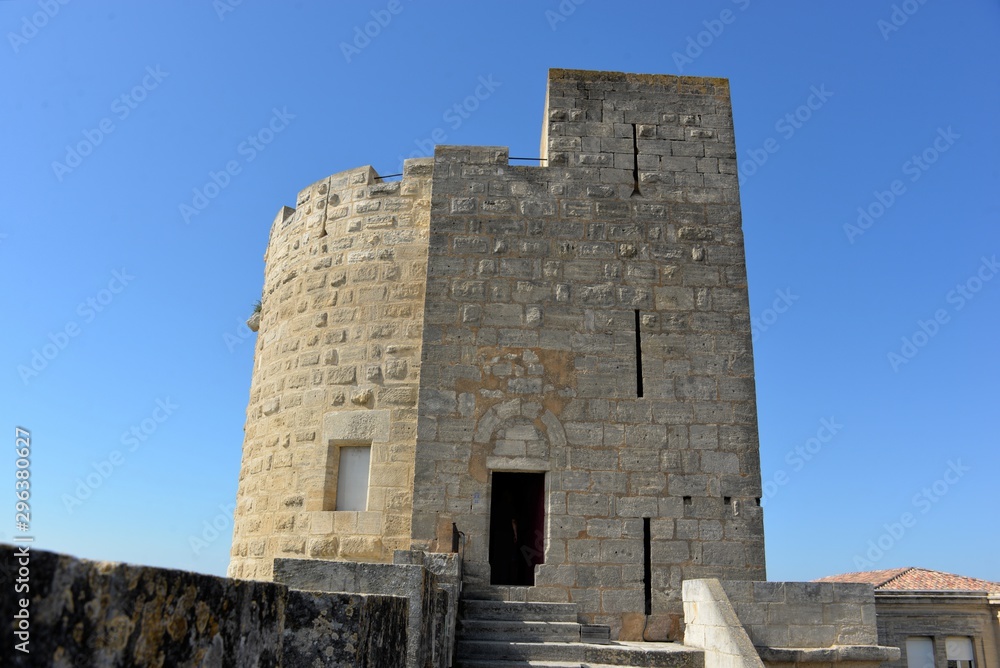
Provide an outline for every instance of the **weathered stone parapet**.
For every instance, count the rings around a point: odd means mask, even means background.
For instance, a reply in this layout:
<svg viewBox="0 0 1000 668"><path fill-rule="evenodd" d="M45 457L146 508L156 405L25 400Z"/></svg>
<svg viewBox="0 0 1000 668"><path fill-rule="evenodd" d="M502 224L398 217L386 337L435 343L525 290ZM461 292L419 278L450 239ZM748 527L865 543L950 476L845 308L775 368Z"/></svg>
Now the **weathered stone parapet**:
<svg viewBox="0 0 1000 668"><path fill-rule="evenodd" d="M770 582L722 581L722 585L740 618L744 620L754 645L765 647L792 648L868 647L879 645L875 620L875 603L872 585L849 583Z"/></svg>
<svg viewBox="0 0 1000 668"><path fill-rule="evenodd" d="M406 555L414 555L408 559L419 563L397 563L389 564L290 559L276 558L274 565L274 579L294 588L318 591L364 593L403 596L409 601L406 665L411 668L450 668L455 637L455 620L457 613L457 590L458 567L455 555L428 555L423 558L419 554L399 552L396 560L405 560ZM440 576L423 565L429 558L434 561Z"/></svg>
<svg viewBox="0 0 1000 668"><path fill-rule="evenodd" d="M718 580L713 579L685 580L683 585L684 615L685 619L684 642L686 646L705 649L705 668L763 668L763 664L743 625Z"/></svg>
<svg viewBox="0 0 1000 668"><path fill-rule="evenodd" d="M879 645L875 615L875 598L872 586L867 584L837 583L719 581L712 579L684 581L683 588L686 626L684 643L706 649L706 666L714 662L724 664L723 655L745 654L748 643L767 667L856 668L876 668L881 662L899 659L899 648Z"/></svg>
<svg viewBox="0 0 1000 668"><path fill-rule="evenodd" d="M108 562L95 562L32 549L30 553L30 654L12 650L14 595L0 596L0 613L6 632L3 666L30 666L115 668L178 666L194 666L295 668L319 665L365 666L372 668L405 666L407 600L398 597L298 591L281 584L234 580L181 571ZM15 564L14 546L0 544L0 560Z"/></svg>

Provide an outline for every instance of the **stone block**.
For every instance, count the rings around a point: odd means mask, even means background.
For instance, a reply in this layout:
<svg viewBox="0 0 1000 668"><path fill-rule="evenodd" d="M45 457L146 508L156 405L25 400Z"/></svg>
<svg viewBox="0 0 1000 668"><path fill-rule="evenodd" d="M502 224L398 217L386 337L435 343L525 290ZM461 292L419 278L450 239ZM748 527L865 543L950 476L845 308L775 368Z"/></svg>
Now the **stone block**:
<svg viewBox="0 0 1000 668"><path fill-rule="evenodd" d="M785 583L781 582L753 582L753 594L755 603L785 603Z"/></svg>
<svg viewBox="0 0 1000 668"><path fill-rule="evenodd" d="M352 366L341 366L326 371L326 383L336 385L346 385L356 383L356 369Z"/></svg>
<svg viewBox="0 0 1000 668"><path fill-rule="evenodd" d="M788 582L785 587L785 599L787 604L810 604L829 603L833 602L833 589L834 583Z"/></svg>
<svg viewBox="0 0 1000 668"><path fill-rule="evenodd" d="M457 397L455 392L451 391L439 390L428 388L420 392L420 406L422 411L429 415L446 415L451 414L457 411Z"/></svg>
<svg viewBox="0 0 1000 668"><path fill-rule="evenodd" d="M615 512L618 517L626 518L649 517L653 517L657 515L657 511L660 506L658 497L652 496L620 496L615 498Z"/></svg>
<svg viewBox="0 0 1000 668"><path fill-rule="evenodd" d="M790 624L788 628L789 632L789 646L805 648L825 648L835 645L838 640L837 626L824 624L815 620L815 615L808 615L800 619L798 624Z"/></svg>
<svg viewBox="0 0 1000 668"><path fill-rule="evenodd" d="M338 556L345 559L356 560L360 561L378 559L382 557L382 542L379 537L351 535L340 538Z"/></svg>
<svg viewBox="0 0 1000 668"><path fill-rule="evenodd" d="M308 513L310 529L310 534L322 535L334 533L334 513L330 511L314 511Z"/></svg>
<svg viewBox="0 0 1000 668"><path fill-rule="evenodd" d="M600 561L600 549L598 540L586 539L574 539L566 541L567 547L567 553L570 563L578 564L597 563ZM579 574L583 575L582 569Z"/></svg>
<svg viewBox="0 0 1000 668"><path fill-rule="evenodd" d="M629 540L607 539L600 541L600 558L602 563L611 564L641 564L643 560L643 545L641 540Z"/></svg>
<svg viewBox="0 0 1000 668"><path fill-rule="evenodd" d="M609 517L610 511L610 497L606 494L571 492L567 494L567 512L573 515L581 517Z"/></svg>
<svg viewBox="0 0 1000 668"><path fill-rule="evenodd" d="M603 613L639 612L643 610L644 602L643 593L641 589L633 589L629 590L606 590L601 592L601 605Z"/></svg>
<svg viewBox="0 0 1000 668"><path fill-rule="evenodd" d="M656 564L668 564L683 563L690 559L690 546L688 542L683 540L659 540L651 542L651 561Z"/></svg>
<svg viewBox="0 0 1000 668"><path fill-rule="evenodd" d="M739 568L744 568L747 564L746 548L742 542L728 541L713 543L702 543L702 553L703 563L712 565Z"/></svg>
<svg viewBox="0 0 1000 668"><path fill-rule="evenodd" d="M334 441L379 443L388 441L390 430L390 414L388 410L374 410L356 411L327 412L323 418L323 443Z"/></svg>
<svg viewBox="0 0 1000 668"><path fill-rule="evenodd" d="M689 311L694 309L694 296L693 292L690 288L669 286L667 287L659 287L654 289L655 305L655 309L663 311Z"/></svg>

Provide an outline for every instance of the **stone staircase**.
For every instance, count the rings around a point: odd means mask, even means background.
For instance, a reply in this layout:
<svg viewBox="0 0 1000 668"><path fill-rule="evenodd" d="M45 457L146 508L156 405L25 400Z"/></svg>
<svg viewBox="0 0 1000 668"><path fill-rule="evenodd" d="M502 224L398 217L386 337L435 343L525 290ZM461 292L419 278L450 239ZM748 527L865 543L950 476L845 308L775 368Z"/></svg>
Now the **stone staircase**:
<svg viewBox="0 0 1000 668"><path fill-rule="evenodd" d="M608 668L612 666L640 668L704 668L704 659L702 651L671 643L638 643L610 642L609 627L579 624L577 620L577 606L571 603L551 603L463 598L459 607L455 668L512 668L518 666L528 666L536 668Z"/></svg>

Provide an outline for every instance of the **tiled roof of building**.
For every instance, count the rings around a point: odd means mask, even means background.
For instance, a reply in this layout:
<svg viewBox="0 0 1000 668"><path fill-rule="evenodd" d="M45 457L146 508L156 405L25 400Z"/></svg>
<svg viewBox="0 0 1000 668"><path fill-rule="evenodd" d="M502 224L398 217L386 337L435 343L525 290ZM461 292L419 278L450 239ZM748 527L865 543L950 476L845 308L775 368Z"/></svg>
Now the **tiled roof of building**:
<svg viewBox="0 0 1000 668"><path fill-rule="evenodd" d="M857 572L818 578L816 582L872 583L876 591L985 591L993 593L1000 592L1000 583L926 569L911 567Z"/></svg>

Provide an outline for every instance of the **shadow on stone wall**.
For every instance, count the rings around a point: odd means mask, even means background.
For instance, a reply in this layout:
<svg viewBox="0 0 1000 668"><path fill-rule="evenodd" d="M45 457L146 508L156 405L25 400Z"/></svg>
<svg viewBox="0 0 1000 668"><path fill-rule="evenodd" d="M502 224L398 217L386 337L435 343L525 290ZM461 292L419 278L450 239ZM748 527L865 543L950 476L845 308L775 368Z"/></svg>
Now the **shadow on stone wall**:
<svg viewBox="0 0 1000 668"><path fill-rule="evenodd" d="M281 668L319 665L401 668L405 665L408 602L400 597L299 591L280 584L229 579L181 571L87 560L32 549L30 553L30 628L29 655L13 650L18 595L9 590L0 599L0 619L6 620L4 665L65 667L202 666ZM0 554L16 578L18 566L13 545L0 545Z"/></svg>
<svg viewBox="0 0 1000 668"><path fill-rule="evenodd" d="M393 564L279 558L274 560L274 580L292 587L317 591L364 592L373 594L405 596L409 601L409 646L407 650L407 666L419 668L444 668L452 664L461 573L456 554L396 551Z"/></svg>

